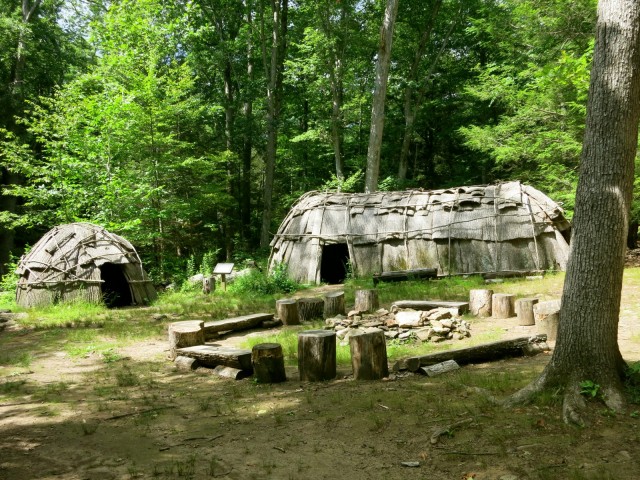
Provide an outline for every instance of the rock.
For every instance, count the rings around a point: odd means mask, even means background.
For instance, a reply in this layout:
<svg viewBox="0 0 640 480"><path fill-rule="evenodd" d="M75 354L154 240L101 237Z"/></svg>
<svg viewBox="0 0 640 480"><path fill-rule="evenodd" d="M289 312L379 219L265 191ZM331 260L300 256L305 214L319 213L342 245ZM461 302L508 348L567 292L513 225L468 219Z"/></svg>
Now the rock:
<svg viewBox="0 0 640 480"><path fill-rule="evenodd" d="M336 331L336 336L341 340L345 338L345 337L348 333L350 329L348 328L343 328L341 329Z"/></svg>
<svg viewBox="0 0 640 480"><path fill-rule="evenodd" d="M401 465L405 467L415 468L420 467L420 462L416 461L405 461L401 462Z"/></svg>
<svg viewBox="0 0 640 480"><path fill-rule="evenodd" d="M352 323L356 323L362 321L362 317L358 315L356 315L351 319Z"/></svg>
<svg viewBox="0 0 640 480"><path fill-rule="evenodd" d="M503 476L499 477L499 480L518 480L518 478L516 475L508 474L506 475L501 475Z"/></svg>
<svg viewBox="0 0 640 480"><path fill-rule="evenodd" d="M370 321L363 324L363 327L369 327L378 328L384 325L383 322L379 321Z"/></svg>
<svg viewBox="0 0 640 480"><path fill-rule="evenodd" d="M394 316L385 320L385 325L388 327L397 327L398 325L398 324Z"/></svg>
<svg viewBox="0 0 640 480"><path fill-rule="evenodd" d="M380 316L384 316L389 314L389 311L383 308L381 308L375 312L375 314Z"/></svg>
<svg viewBox="0 0 640 480"><path fill-rule="evenodd" d="M436 336L431 337L431 341L435 343L437 343L445 340L445 337L439 336L436 335Z"/></svg>
<svg viewBox="0 0 640 480"><path fill-rule="evenodd" d="M399 336L399 332L396 330L389 330L384 333L385 337L389 339L394 339L398 337Z"/></svg>
<svg viewBox="0 0 640 480"><path fill-rule="evenodd" d="M441 319L440 322L442 326L442 327L451 329L452 328L454 327L454 322L450 319Z"/></svg>
<svg viewBox="0 0 640 480"><path fill-rule="evenodd" d="M428 312L428 318L430 321L437 320L448 319L452 317L452 314L450 310L445 308L437 308Z"/></svg>
<svg viewBox="0 0 640 480"><path fill-rule="evenodd" d="M459 332L455 334L455 338L458 340L462 340L467 337L466 336L464 333L459 333Z"/></svg>
<svg viewBox="0 0 640 480"><path fill-rule="evenodd" d="M617 461L621 462L625 462L629 461L633 458L632 457L628 451L624 450L618 452L615 457Z"/></svg>
<svg viewBox="0 0 640 480"><path fill-rule="evenodd" d="M434 335L434 332L432 328L423 328L415 331L416 336L419 340L423 342L427 341L431 338L430 337Z"/></svg>
<svg viewBox="0 0 640 480"><path fill-rule="evenodd" d="M158 313L151 315L152 320L156 321L157 322L165 320L169 317L168 316L167 314Z"/></svg>
<svg viewBox="0 0 640 480"><path fill-rule="evenodd" d="M203 274L197 274L188 278L188 282L191 284L200 284L203 282L204 276Z"/></svg>
<svg viewBox="0 0 640 480"><path fill-rule="evenodd" d="M352 310L348 312L347 317L352 317L360 314L360 311L358 310Z"/></svg>
<svg viewBox="0 0 640 480"><path fill-rule="evenodd" d="M398 339L403 340L411 338L412 332L403 332L405 333L401 333L398 335Z"/></svg>
<svg viewBox="0 0 640 480"><path fill-rule="evenodd" d="M402 311L395 314L395 319L399 327L406 328L413 328L421 326L422 324L421 312L415 311Z"/></svg>

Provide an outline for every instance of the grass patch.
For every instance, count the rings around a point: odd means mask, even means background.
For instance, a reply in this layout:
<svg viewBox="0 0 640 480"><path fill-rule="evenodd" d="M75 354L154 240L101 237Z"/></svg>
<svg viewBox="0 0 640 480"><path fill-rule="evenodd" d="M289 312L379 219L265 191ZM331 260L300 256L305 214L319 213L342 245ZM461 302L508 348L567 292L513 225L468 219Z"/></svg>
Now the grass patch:
<svg viewBox="0 0 640 480"><path fill-rule="evenodd" d="M15 352L5 353L0 353L0 366L16 366L24 368L29 368L33 359L32 355L28 352L20 351Z"/></svg>

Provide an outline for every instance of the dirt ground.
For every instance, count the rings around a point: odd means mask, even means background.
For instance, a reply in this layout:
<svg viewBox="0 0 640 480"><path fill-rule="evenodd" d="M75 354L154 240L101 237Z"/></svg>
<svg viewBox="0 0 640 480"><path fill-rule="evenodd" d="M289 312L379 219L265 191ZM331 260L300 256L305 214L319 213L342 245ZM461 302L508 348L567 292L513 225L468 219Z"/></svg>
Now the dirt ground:
<svg viewBox="0 0 640 480"><path fill-rule="evenodd" d="M192 373L178 372L167 358L167 345L164 337L120 349L118 358L107 364L101 354L72 359L62 351L37 352L28 369L17 368L0 379L0 480L59 479L72 480L159 479L397 479L514 480L537 479L637 479L640 474L640 414L633 405L626 413L612 414L596 401L590 402L589 426L582 428L563 425L558 399L544 397L534 405L508 410L495 406L468 386L484 387L504 395L525 384L548 362L549 354L466 367L455 373L432 378L409 374L381 382L356 382L349 378L349 368L339 368L337 380L315 384L298 382L296 367L287 367L288 382L277 385L257 385L250 379L236 381L217 378L204 369ZM637 301L640 290L625 285L620 331L620 346L627 361L640 360ZM533 332L531 327L518 327L514 318L500 323L505 338ZM473 321L473 335L495 328L495 319ZM44 332L27 332L14 341L34 345ZM241 344L244 334L222 339L222 344Z"/></svg>

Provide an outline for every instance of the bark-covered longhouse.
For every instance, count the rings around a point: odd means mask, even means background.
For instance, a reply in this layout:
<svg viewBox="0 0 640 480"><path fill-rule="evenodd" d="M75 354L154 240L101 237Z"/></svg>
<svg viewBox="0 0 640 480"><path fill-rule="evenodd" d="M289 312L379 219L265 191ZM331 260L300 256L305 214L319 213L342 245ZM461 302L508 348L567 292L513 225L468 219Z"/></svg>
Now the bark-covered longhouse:
<svg viewBox="0 0 640 480"><path fill-rule="evenodd" d="M108 231L102 227L88 223L74 223L58 226L46 233L20 261L16 271L19 277L16 293L16 300L19 305L26 307L38 306L79 299L97 303L103 301L109 306L143 305L156 298L156 293L152 283L147 276L142 266L141 260L133 246L125 239Z"/></svg>
<svg viewBox="0 0 640 480"><path fill-rule="evenodd" d="M427 191L379 192L368 194L352 194L329 192L309 192L298 200L284 220L271 243L270 268L279 263L287 264L289 275L295 280L306 283L339 282L351 271L356 277L391 271L436 267L439 275L478 274L493 272L527 272L565 269L569 251L568 241L570 226L561 207L535 188L516 181L486 186L473 186Z"/></svg>

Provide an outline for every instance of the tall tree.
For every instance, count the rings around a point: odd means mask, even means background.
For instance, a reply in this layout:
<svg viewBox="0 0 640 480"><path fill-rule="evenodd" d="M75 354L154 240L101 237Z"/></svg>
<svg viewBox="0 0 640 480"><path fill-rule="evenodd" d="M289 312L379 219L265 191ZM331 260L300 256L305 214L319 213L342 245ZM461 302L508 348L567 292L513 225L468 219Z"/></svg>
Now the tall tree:
<svg viewBox="0 0 640 480"><path fill-rule="evenodd" d="M263 211L260 238L260 247L267 247L270 240L270 232L273 213L272 211L274 176L275 172L277 149L278 132L282 102L282 85L284 62L286 50L286 41L288 10L288 0L270 0L271 8L267 10L262 3L261 13L262 53L264 69L267 79L267 117L266 121L267 137L267 143L265 153L265 165L263 195ZM270 9L272 17L271 21L270 38L266 35L265 16ZM267 46L270 42L270 55Z"/></svg>
<svg viewBox="0 0 640 480"><path fill-rule="evenodd" d="M580 381L589 380L600 385L605 403L612 409L619 410L623 404L621 379L624 365L617 343L618 325L626 237L633 183L634 162L637 146L640 115L640 4L634 0L599 0L597 30L588 103L587 116L573 227L572 246L563 293L558 339L551 361L538 379L513 397L514 401L526 398L533 392L548 387L562 387L565 395L563 411L565 422L580 422L579 410L585 406L579 388Z"/></svg>
<svg viewBox="0 0 640 480"><path fill-rule="evenodd" d="M387 0L383 21L380 31L380 40L376 65L375 83L373 97L369 143L367 155L367 165L365 183L365 192L372 192L377 191L380 166L380 159L383 134L385 104L392 46L394 25L397 14L399 0Z"/></svg>

